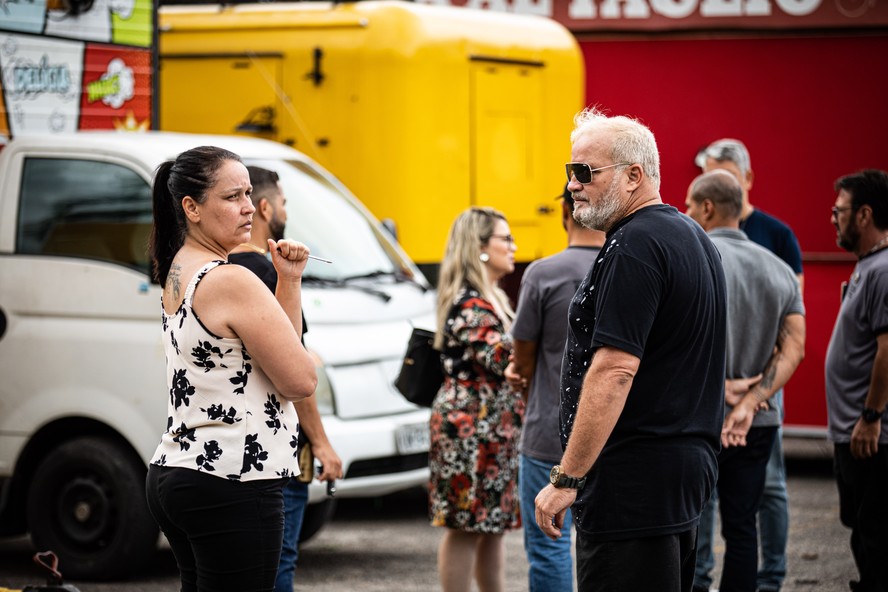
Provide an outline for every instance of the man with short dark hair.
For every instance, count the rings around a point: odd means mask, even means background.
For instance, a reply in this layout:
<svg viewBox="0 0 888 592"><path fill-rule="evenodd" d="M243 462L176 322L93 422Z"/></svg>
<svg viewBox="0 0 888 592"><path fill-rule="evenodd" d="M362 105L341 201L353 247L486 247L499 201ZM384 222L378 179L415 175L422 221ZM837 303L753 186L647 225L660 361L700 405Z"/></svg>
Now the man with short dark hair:
<svg viewBox="0 0 888 592"><path fill-rule="evenodd" d="M244 243L229 255L229 261L249 268L275 293L277 283L277 273L266 254L267 239L282 240L287 219L286 200L276 172L256 166L247 166L252 187L251 199L255 208L252 220L251 238L249 243ZM298 553L298 544L305 510L308 500L308 483L312 478L311 474L300 476L308 480L292 477L284 489L284 527L282 552L275 584L275 592L291 592ZM319 481L332 481L342 477L342 462L328 441L314 396L295 403L299 419L300 445L307 439L313 455L321 464L324 471L317 477ZM308 329L303 317L303 336Z"/></svg>
<svg viewBox="0 0 888 592"><path fill-rule="evenodd" d="M765 482L766 468L781 417L771 398L793 374L804 356L805 331L804 308L797 280L791 268L771 252L751 241L738 227L742 208L742 189L733 175L723 170L714 170L697 177L691 184L686 201L687 213L706 231L719 251L726 276L728 313L726 367L726 378L731 380L757 378L751 389L739 398L726 390L726 415L722 433L722 449L719 455L718 497L726 546L720 592L755 592L757 573L757 539L756 516Z"/></svg>
<svg viewBox="0 0 888 592"><path fill-rule="evenodd" d="M660 199L659 155L653 133L638 121L623 116L609 117L592 108L578 115L572 136L572 161L566 168L575 205L574 218L586 227L606 232L605 246L570 303L568 336L561 371L561 412L562 460L550 471L550 483L536 497L536 523L550 538L560 537L566 509L572 505L576 529L577 589L689 592L693 582L696 527L702 507L714 487L724 403L726 304L725 281L718 253L701 228Z"/></svg>
<svg viewBox="0 0 888 592"><path fill-rule="evenodd" d="M857 592L888 591L888 442L888 418L885 413L888 402L888 173L878 170L865 170L839 179L834 186L838 193L832 212L832 222L836 229L838 245L859 259L849 281L844 285L842 302L827 352L825 366L828 419L828 434L835 446L835 472L839 493L841 522L852 530L851 548L860 576L859 582L851 582L851 589Z"/></svg>

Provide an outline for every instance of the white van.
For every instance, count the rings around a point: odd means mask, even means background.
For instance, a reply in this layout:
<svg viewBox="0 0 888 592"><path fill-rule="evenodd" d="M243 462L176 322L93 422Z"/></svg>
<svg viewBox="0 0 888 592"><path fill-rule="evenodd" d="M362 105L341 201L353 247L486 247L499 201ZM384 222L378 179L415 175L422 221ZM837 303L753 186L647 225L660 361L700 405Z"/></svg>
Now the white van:
<svg viewBox="0 0 888 592"><path fill-rule="evenodd" d="M375 496L427 483L428 412L405 401L392 386L413 324L433 325L434 296L426 280L394 240L342 184L304 155L279 143L250 138L163 133L84 132L64 135L16 136L0 153L0 535L30 533L37 548L58 553L62 572L70 578L108 579L132 573L151 559L159 534L145 506L143 476L166 423L165 366L160 327L160 288L149 280L146 244L152 217L150 180L159 163L197 145L219 145L241 155L244 161L278 171L287 199L289 236L307 243L314 254L333 261L332 265L310 261L303 284L303 308L309 327L305 344L320 359L317 400L329 438L344 464L345 478L336 484L337 497ZM331 507L322 484L312 484L305 530L309 537L329 516Z"/></svg>

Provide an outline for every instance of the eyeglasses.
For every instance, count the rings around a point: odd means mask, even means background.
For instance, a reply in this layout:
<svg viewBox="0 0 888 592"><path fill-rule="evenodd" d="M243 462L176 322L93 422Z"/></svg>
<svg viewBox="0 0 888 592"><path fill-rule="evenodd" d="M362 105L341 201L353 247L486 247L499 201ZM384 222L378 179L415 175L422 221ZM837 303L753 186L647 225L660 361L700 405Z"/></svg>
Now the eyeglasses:
<svg viewBox="0 0 888 592"><path fill-rule="evenodd" d="M854 209L853 208L853 206L843 207L844 208L836 207L835 206L831 208L832 216L837 218L840 212L841 212Z"/></svg>
<svg viewBox="0 0 888 592"><path fill-rule="evenodd" d="M633 163L626 162L613 164L593 169L587 163L572 162L565 165L568 182L574 177L582 184L587 184L592 182L593 174L609 168L620 166L625 166Z"/></svg>
<svg viewBox="0 0 888 592"><path fill-rule="evenodd" d="M515 241L513 235L509 234L503 235L492 234L489 238L498 238L503 240L513 245Z"/></svg>

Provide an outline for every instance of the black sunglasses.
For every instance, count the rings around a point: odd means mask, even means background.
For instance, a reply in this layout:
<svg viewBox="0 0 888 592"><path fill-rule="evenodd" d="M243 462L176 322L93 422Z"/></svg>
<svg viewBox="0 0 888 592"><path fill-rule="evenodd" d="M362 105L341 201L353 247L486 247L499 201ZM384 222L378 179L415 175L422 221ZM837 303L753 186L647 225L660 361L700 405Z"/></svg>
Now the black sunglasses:
<svg viewBox="0 0 888 592"><path fill-rule="evenodd" d="M574 176L577 181L583 184L591 183L594 174L603 170L619 166L624 166L632 164L627 162L613 164L593 169L587 163L572 162L565 165L567 178L569 183Z"/></svg>

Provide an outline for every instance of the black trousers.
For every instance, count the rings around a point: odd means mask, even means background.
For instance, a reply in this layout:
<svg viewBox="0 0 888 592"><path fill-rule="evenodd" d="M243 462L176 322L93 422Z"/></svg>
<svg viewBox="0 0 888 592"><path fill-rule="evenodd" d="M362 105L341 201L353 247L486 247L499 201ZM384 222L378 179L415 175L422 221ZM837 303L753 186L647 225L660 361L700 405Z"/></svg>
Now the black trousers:
<svg viewBox="0 0 888 592"><path fill-rule="evenodd" d="M876 455L867 459L855 459L850 453L850 444L835 444L834 466L839 495L841 523L852 529L851 540L851 550L860 575L860 581L855 590L862 592L888 592L888 446L880 444Z"/></svg>
<svg viewBox="0 0 888 592"><path fill-rule="evenodd" d="M726 544L722 574L719 588L720 592L756 592L758 549L757 517L766 478L766 470L777 431L776 427L754 427L748 431L746 446L723 448L718 455L719 471L717 485L722 531Z"/></svg>
<svg viewBox="0 0 888 592"><path fill-rule="evenodd" d="M281 552L284 515L282 489L288 479L277 479L237 482L189 469L151 465L148 472L146 487L149 509L168 540L179 567L182 592L272 592Z"/></svg>
<svg viewBox="0 0 888 592"><path fill-rule="evenodd" d="M577 574L577 592L690 592L693 586L696 557L696 528L677 534L595 543L591 542L578 530L576 540Z"/></svg>

